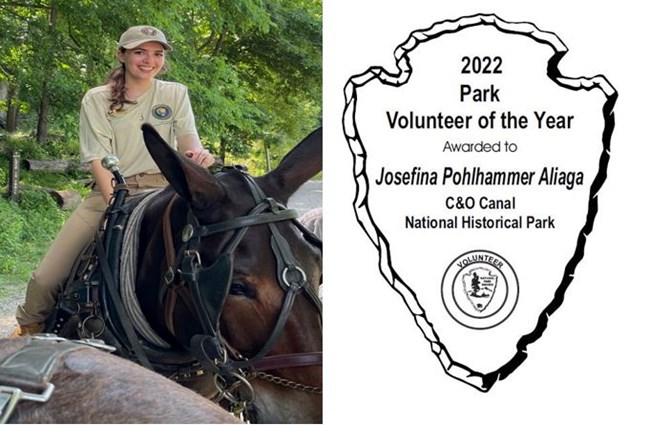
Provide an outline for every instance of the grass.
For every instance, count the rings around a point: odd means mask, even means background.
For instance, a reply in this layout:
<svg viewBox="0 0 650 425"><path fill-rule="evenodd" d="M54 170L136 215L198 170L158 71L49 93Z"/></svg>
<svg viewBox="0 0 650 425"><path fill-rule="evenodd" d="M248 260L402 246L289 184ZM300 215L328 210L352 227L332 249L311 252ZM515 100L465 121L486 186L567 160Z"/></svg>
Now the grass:
<svg viewBox="0 0 650 425"><path fill-rule="evenodd" d="M79 177L62 174L38 172L22 172L20 181L21 187L19 202L15 202L0 197L0 299L24 290L33 269L37 266L40 260L70 213L59 209L53 199L40 188L45 187L60 189L73 189L85 191Z"/></svg>
<svg viewBox="0 0 650 425"><path fill-rule="evenodd" d="M32 270L36 267L67 216L67 213L59 212L54 214L50 211L22 211L17 204L3 199L0 203L0 225L0 239L3 249L0 255L0 297L6 296L25 286L30 276ZM5 214L10 210L11 214Z"/></svg>
<svg viewBox="0 0 650 425"><path fill-rule="evenodd" d="M28 281L32 271L38 264L49 245L50 241L45 241L34 246L27 247L21 260L11 271L4 273L0 273L0 299L10 296L18 292L24 292Z"/></svg>

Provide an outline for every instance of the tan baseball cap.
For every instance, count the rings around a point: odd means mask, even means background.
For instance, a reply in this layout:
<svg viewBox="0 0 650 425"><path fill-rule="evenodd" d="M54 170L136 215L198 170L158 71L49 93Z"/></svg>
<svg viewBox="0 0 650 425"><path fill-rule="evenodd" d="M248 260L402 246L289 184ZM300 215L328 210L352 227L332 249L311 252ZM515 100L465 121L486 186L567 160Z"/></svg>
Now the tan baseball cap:
<svg viewBox="0 0 650 425"><path fill-rule="evenodd" d="M128 29L121 36L117 46L126 49L133 49L146 42L153 41L161 43L165 49L171 51L172 47L168 42L163 32L151 26L141 25L143 26L135 26Z"/></svg>

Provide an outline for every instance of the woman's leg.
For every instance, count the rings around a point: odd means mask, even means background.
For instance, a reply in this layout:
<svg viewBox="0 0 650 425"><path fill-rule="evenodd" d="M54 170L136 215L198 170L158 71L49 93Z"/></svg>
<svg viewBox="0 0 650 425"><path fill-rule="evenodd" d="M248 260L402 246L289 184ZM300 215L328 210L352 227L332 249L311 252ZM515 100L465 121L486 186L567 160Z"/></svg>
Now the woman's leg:
<svg viewBox="0 0 650 425"><path fill-rule="evenodd" d="M70 273L75 260L84 248L92 240L107 206L99 191L92 191L68 219L51 245L37 268L33 272L27 287L25 302L17 308L16 319L21 328L17 334L26 332L33 333L39 332L42 328L42 324L47 318L53 309L57 296ZM168 183L161 174L137 176L129 179L129 192L133 194L152 189L165 187Z"/></svg>
<svg viewBox="0 0 650 425"><path fill-rule="evenodd" d="M27 287L25 302L17 308L16 317L18 324L29 329L34 329L34 325L43 323L53 309L57 295L66 280L77 257L86 245L91 241L105 210L106 205L99 191L92 191L84 200L66 222L44 256L39 265L33 272Z"/></svg>

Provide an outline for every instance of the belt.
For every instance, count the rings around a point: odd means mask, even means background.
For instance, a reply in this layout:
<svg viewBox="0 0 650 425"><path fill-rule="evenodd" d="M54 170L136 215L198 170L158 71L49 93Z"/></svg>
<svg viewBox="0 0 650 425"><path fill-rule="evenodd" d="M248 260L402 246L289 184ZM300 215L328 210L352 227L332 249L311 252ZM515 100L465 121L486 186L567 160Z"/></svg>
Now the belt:
<svg viewBox="0 0 650 425"><path fill-rule="evenodd" d="M135 184L144 181L156 179L156 180L160 179L165 180L165 177L160 173L140 173L124 178L126 184Z"/></svg>
<svg viewBox="0 0 650 425"><path fill-rule="evenodd" d="M124 178L126 185L131 188L146 187L150 187L154 188L159 187L165 187L167 181L162 173L140 173ZM92 181L91 189L94 191L99 192L99 188L97 186L95 181ZM158 184L161 182L165 182L165 185ZM152 185L151 183L157 183Z"/></svg>

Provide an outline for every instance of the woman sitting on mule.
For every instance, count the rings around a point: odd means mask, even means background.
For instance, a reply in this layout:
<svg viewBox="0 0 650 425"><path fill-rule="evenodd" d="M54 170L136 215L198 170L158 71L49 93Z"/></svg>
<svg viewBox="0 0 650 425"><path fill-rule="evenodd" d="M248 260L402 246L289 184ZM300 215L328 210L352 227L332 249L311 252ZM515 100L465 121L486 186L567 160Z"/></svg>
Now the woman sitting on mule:
<svg viewBox="0 0 650 425"><path fill-rule="evenodd" d="M113 192L112 174L101 166L101 159L112 153L119 158L121 171L132 194L166 186L167 182L145 148L141 128L143 122L151 123L166 142L206 169L214 163L214 158L201 144L196 128L187 88L179 83L161 81L155 77L166 70L165 54L172 49L163 33L152 26L134 26L120 36L117 58L121 64L108 75L107 84L89 90L82 99L79 125L81 161L90 163L95 184L93 189L66 222L28 282L25 302L18 307L16 315L18 327L12 335L17 336L42 332L45 321L53 309L57 295L69 274L75 260L83 248L91 241Z"/></svg>

